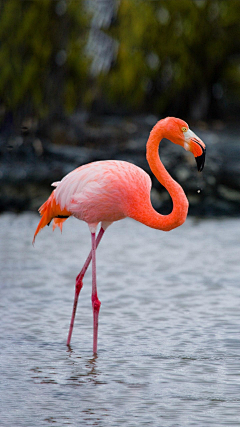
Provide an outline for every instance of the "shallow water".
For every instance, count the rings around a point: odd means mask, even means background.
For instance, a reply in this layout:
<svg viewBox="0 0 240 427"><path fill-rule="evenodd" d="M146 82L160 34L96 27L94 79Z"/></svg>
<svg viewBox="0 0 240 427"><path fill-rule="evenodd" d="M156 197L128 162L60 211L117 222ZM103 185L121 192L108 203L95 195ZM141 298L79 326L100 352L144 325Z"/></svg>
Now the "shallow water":
<svg viewBox="0 0 240 427"><path fill-rule="evenodd" d="M0 328L1 349L0 358L1 427L64 426L149 426L153 427L224 426L240 426L240 219L198 221L190 219L181 227L168 233L153 230L131 220L125 220L111 226L105 235L97 253L98 285L99 298L102 302L100 313L98 356L92 356L91 269L87 274L81 294L70 350L65 346L73 299L75 277L80 270L90 247L90 234L86 225L72 218L64 224L63 234L47 227L38 235L34 249L31 242L38 220L35 214L3 214L0 218L1 271Z"/></svg>

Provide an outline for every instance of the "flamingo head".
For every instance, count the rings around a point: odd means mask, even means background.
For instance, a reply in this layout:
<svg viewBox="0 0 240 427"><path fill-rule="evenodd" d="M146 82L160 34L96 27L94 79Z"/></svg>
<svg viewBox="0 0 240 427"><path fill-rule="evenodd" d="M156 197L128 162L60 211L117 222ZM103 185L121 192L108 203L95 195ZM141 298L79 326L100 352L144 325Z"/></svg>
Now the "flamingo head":
<svg viewBox="0 0 240 427"><path fill-rule="evenodd" d="M184 147L186 151L192 152L196 160L197 164L198 171L202 171L204 166L206 149L204 142L192 131L190 130L188 125L185 121L171 117L169 117L166 119L167 123L166 130L167 132L166 137L176 144L180 145Z"/></svg>

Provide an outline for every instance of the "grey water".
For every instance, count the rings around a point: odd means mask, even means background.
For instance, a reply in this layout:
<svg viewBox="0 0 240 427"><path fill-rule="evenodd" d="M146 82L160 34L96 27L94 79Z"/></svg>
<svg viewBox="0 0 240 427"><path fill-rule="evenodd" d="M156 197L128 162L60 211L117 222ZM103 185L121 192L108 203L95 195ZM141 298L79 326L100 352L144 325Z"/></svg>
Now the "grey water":
<svg viewBox="0 0 240 427"><path fill-rule="evenodd" d="M50 226L40 232L33 248L31 241L39 219L36 214L28 213L18 215L6 213L0 216L0 246L1 250L0 273L0 341L0 425L4 427L60 426L144 426L159 427L217 426L240 426L240 219L206 220L188 219L184 225L168 233L153 230L129 219L116 223L107 230L97 252L98 296L102 303L99 320L98 356L93 357L92 350L91 267L87 273L81 294L70 348L66 347L66 342L73 300L75 279L90 249L90 235L87 225L73 218L68 219L64 225L62 236L59 229L52 231Z"/></svg>

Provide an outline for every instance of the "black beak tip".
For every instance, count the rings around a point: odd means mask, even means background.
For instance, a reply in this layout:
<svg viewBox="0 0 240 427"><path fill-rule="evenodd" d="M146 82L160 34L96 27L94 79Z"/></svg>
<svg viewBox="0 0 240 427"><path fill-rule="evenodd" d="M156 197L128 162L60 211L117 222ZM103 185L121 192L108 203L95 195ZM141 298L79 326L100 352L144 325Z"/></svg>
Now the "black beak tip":
<svg viewBox="0 0 240 427"><path fill-rule="evenodd" d="M203 170L205 161L205 155L206 151L204 148L202 155L199 156L194 159L196 159L198 171L201 172Z"/></svg>

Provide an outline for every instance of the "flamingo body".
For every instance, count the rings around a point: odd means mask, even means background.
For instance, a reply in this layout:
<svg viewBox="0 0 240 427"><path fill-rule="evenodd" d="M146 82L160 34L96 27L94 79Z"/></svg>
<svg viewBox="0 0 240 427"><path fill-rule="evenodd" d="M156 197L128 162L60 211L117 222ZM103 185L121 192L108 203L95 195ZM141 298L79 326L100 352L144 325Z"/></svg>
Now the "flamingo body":
<svg viewBox="0 0 240 427"><path fill-rule="evenodd" d="M158 122L151 131L147 144L147 160L152 171L161 184L168 190L173 202L172 212L168 215L162 215L155 211L150 201L151 180L148 174L133 164L123 161L100 161L81 166L68 174L60 181L52 184L55 188L49 198L40 208L41 219L35 232L33 241L40 230L53 220L53 229L58 226L62 229L63 222L71 215L86 222L90 229L92 241L92 249L82 269L76 279L75 296L67 344L70 344L79 293L82 287L82 279L92 259L92 297L94 334L93 335L93 352L97 353L98 317L100 305L97 293L96 274L96 249L106 229L112 222L120 220L126 217L130 217L150 227L165 231L171 230L181 225L185 221L188 210L188 201L182 188L168 173L159 158L158 149L160 141L164 137L192 152L196 159L199 171L204 167L205 151L205 145L188 127L187 123L179 119L169 117ZM96 231L98 223L102 224L97 238Z"/></svg>
<svg viewBox="0 0 240 427"><path fill-rule="evenodd" d="M150 198L151 181L149 175L140 168L130 163L123 161L100 161L85 165L76 169L63 178L54 192L54 197L61 210L66 210L79 219L91 224L97 224L100 222L112 222L120 220L129 215L132 206L136 204L140 204L140 197Z"/></svg>

